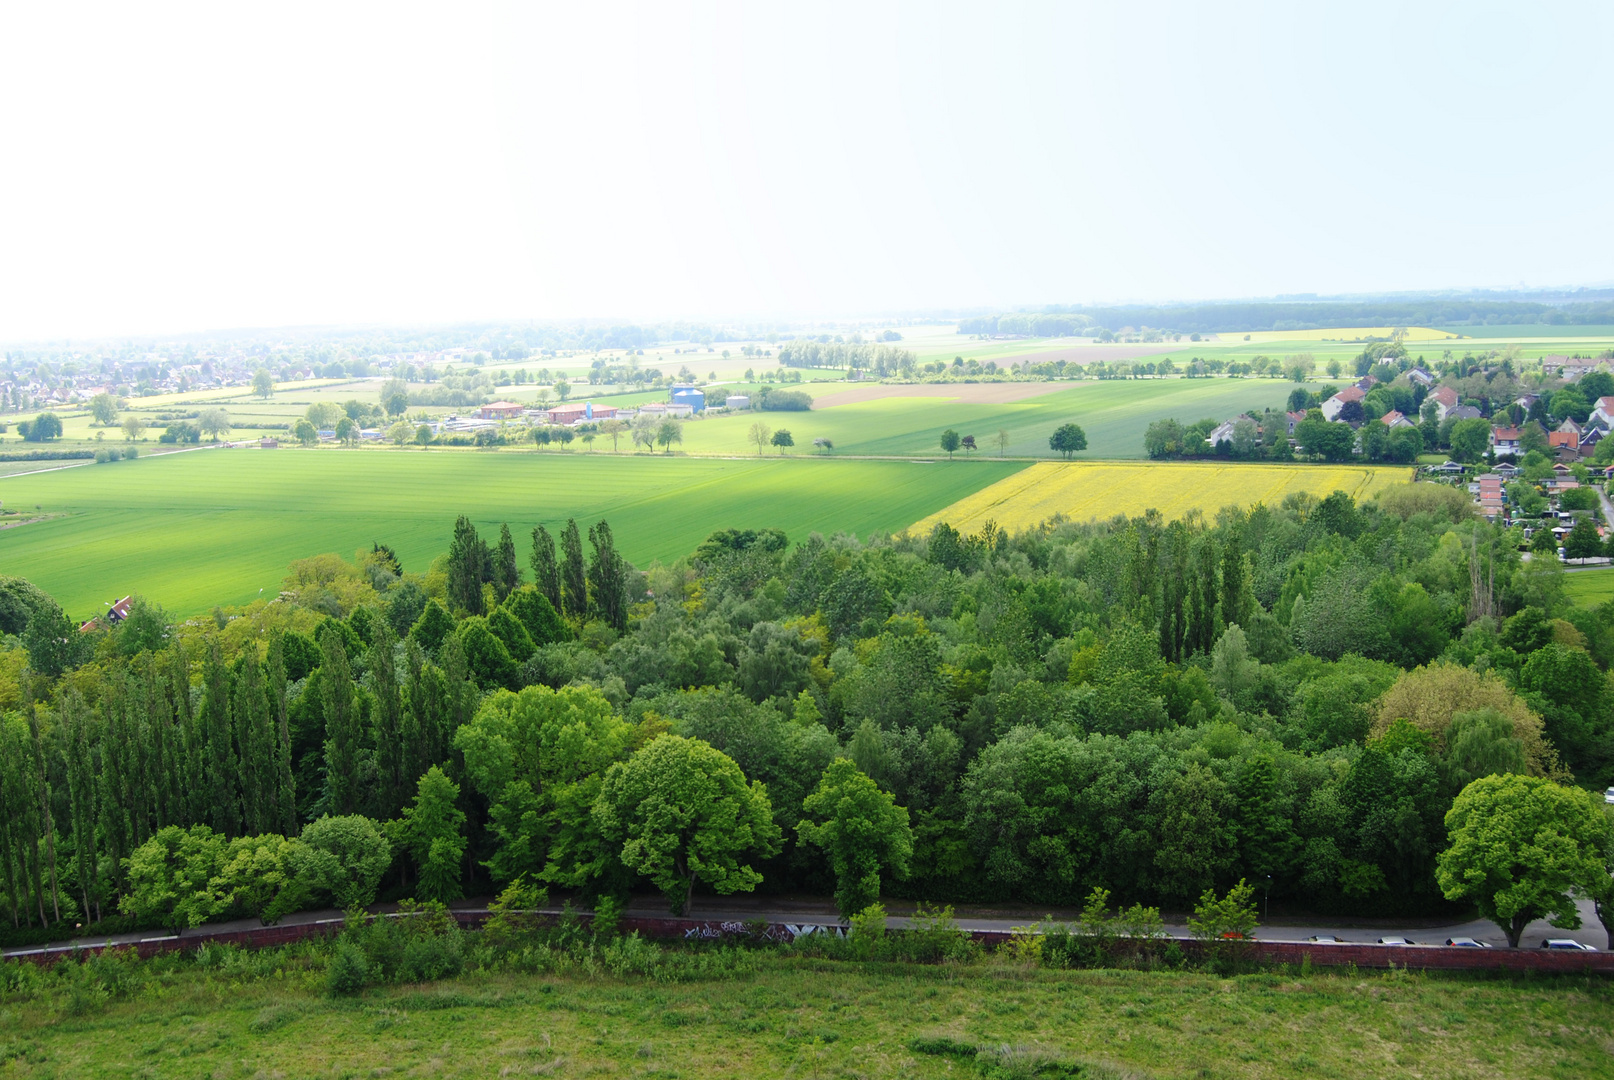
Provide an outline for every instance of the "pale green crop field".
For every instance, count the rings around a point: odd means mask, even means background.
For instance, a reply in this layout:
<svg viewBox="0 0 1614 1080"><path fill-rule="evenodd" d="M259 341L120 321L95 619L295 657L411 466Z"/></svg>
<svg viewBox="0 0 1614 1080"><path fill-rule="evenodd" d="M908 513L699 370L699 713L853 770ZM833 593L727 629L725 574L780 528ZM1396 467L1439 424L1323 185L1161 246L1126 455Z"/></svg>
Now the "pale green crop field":
<svg viewBox="0 0 1614 1080"><path fill-rule="evenodd" d="M1023 467L1025 463L984 461L926 465L912 462L706 459L601 453L284 449L205 450L0 479L0 498L8 508L58 515L0 531L0 573L25 577L52 593L71 615L87 617L115 598L139 592L181 616L276 593L291 561L324 552L352 555L377 540L393 545L407 570L421 572L448 547L455 516L466 513L494 541L500 521L511 524L524 565L532 526L541 521L553 530L574 515L582 525L607 518L625 555L638 566L687 555L715 528L779 527L795 541L810 533L896 531Z"/></svg>
<svg viewBox="0 0 1614 1080"><path fill-rule="evenodd" d="M1190 422L1209 417L1221 420L1250 409L1283 408L1295 383L1265 379L1171 379L1080 381L1066 389L1019 401L993 404L967 400L982 384L957 384L958 400L935 397L892 397L813 409L808 412L758 412L705 419L685 424L683 449L689 453L756 454L747 434L755 422L791 432L797 454L812 453L816 436L832 439L835 453L904 456L940 456L939 435L948 428L976 437L980 457L999 454L994 438L1000 428L1010 433L1007 455L1055 457L1047 442L1054 429L1067 421L1081 425L1089 438L1084 458L1135 459L1144 457L1143 436L1148 423L1167 416Z"/></svg>

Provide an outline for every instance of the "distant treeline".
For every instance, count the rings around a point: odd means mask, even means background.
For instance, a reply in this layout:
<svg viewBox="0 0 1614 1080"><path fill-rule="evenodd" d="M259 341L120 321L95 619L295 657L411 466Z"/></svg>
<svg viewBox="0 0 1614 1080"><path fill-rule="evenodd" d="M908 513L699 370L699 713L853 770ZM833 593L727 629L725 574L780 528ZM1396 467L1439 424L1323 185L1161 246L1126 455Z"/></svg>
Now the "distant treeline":
<svg viewBox="0 0 1614 1080"><path fill-rule="evenodd" d="M90 459L95 456L92 450L36 450L19 452L0 452L0 462L63 460Z"/></svg>
<svg viewBox="0 0 1614 1080"><path fill-rule="evenodd" d="M779 364L790 367L856 368L881 377L912 372L916 364L913 352L884 344L851 344L835 342L826 343L808 339L798 339L778 348Z"/></svg>
<svg viewBox="0 0 1614 1080"><path fill-rule="evenodd" d="M1042 337L1071 336L1081 332L1094 324L1094 320L1084 315L1037 313L1012 313L961 320L958 332L963 334L1035 336Z"/></svg>
<svg viewBox="0 0 1614 1080"><path fill-rule="evenodd" d="M989 316L960 321L959 333L1058 336L1079 332L1083 326L1094 326L1115 331L1130 327L1147 327L1185 333L1231 333L1381 326L1449 326L1514 324L1584 325L1614 323L1614 302L1606 300L1560 304L1534 302L1428 299L1399 301L1286 303L1282 302L1232 303L1173 306L1120 306Z"/></svg>

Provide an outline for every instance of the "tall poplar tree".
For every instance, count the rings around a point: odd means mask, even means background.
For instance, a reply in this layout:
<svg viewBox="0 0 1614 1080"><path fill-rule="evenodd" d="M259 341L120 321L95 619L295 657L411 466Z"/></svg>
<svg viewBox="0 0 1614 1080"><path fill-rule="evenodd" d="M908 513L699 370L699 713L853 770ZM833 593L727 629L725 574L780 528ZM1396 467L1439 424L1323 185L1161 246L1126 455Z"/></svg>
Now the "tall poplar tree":
<svg viewBox="0 0 1614 1080"><path fill-rule="evenodd" d="M487 547L468 518L461 514L456 521L447 559L447 590L450 607L474 615L484 614L482 583L488 578Z"/></svg>
<svg viewBox="0 0 1614 1080"><path fill-rule="evenodd" d="M543 594L557 612L564 611L555 541L543 525L539 523L532 532L533 548L530 559L534 574L534 585Z"/></svg>
<svg viewBox="0 0 1614 1080"><path fill-rule="evenodd" d="M271 637L265 663L265 694L275 738L275 790L274 811L277 830L287 837L296 834L298 818L294 777L292 767L288 709L284 635L277 632Z"/></svg>
<svg viewBox="0 0 1614 1080"><path fill-rule="evenodd" d="M361 733L359 711L355 700L351 671L340 633L326 633L323 637L320 679L325 721L326 802L329 813L337 816L359 812L358 765Z"/></svg>
<svg viewBox="0 0 1614 1080"><path fill-rule="evenodd" d="M498 599L502 603L504 599L520 585L520 569L513 539L509 526L501 523L500 541L495 556L493 571L493 579Z"/></svg>
<svg viewBox="0 0 1614 1080"><path fill-rule="evenodd" d="M629 600L627 578L628 570L626 562L614 547L614 540L608 523L603 520L590 528L588 533L593 555L588 571L588 584L595 610L601 619L620 633L627 630L627 612Z"/></svg>
<svg viewBox="0 0 1614 1080"><path fill-rule="evenodd" d="M51 796L48 778L48 770L37 706L31 705L28 712L29 744L34 772L34 793L37 803L40 824L46 849L44 854L51 897L52 913L56 922L61 920L56 861L56 841L51 808Z"/></svg>
<svg viewBox="0 0 1614 1080"><path fill-rule="evenodd" d="M69 795L70 824L73 846L74 867L85 919L99 919L99 907L91 898L98 895L97 880L98 865L96 791L90 732L91 726L89 709L76 689L70 686L61 693L59 713L62 727L64 763Z"/></svg>
<svg viewBox="0 0 1614 1080"><path fill-rule="evenodd" d="M587 617L588 609L586 574L581 538L575 519L569 519L561 540L561 561L559 566L565 613L580 620Z"/></svg>
<svg viewBox="0 0 1614 1080"><path fill-rule="evenodd" d="M411 777L406 775L405 765L407 748L403 733L403 706L395 660L395 638L384 620L378 620L368 656L370 686L376 701L373 718L377 773L375 816L383 820L394 818L406 800Z"/></svg>
<svg viewBox="0 0 1614 1080"><path fill-rule="evenodd" d="M241 818L238 791L241 764L236 748L231 712L231 678L217 636L209 639L203 662L203 699L197 714L203 742L208 805L207 821L215 831L229 837L240 836Z"/></svg>

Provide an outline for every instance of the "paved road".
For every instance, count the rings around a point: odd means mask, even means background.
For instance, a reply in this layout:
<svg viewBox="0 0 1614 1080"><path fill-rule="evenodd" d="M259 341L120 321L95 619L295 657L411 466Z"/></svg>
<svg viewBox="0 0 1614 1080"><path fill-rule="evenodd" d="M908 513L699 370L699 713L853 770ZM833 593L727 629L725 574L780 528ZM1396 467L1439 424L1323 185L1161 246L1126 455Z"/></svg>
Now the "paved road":
<svg viewBox="0 0 1614 1080"><path fill-rule="evenodd" d="M1417 944L1443 944L1449 937L1471 937L1498 947L1506 946L1506 938L1493 923L1477 921L1446 925L1382 922L1365 925L1334 925L1284 920L1259 926L1254 937L1268 941L1307 941L1310 937L1332 935L1349 942L1373 943L1382 937L1403 937ZM701 920L756 920L803 925L835 925L840 921L832 904L819 898L746 897L700 898L689 917ZM251 930L263 925L256 918L209 924L173 935L159 929L7 949L0 955L10 956L58 946L115 944L124 945L172 937L202 939L214 933ZM1558 930L1543 922L1532 923L1521 939L1521 948L1537 948L1546 937L1570 937L1603 950L1610 944L1589 900L1579 904L1583 925L1579 931ZM976 908L958 912L957 923L968 930L1006 931L1044 921L1048 913L1033 909L1015 910ZM285 918L280 925L341 922L344 914L335 908L294 914ZM656 896L635 897L625 912L634 916L666 916L667 908ZM899 901L889 903L891 927L907 926L913 904ZM1165 931L1175 936L1191 936L1185 923L1167 922ZM487 901L483 898L456 902L455 908L482 909ZM1072 919L1074 911L1052 912L1054 922ZM373 911L391 910L395 905L378 905Z"/></svg>

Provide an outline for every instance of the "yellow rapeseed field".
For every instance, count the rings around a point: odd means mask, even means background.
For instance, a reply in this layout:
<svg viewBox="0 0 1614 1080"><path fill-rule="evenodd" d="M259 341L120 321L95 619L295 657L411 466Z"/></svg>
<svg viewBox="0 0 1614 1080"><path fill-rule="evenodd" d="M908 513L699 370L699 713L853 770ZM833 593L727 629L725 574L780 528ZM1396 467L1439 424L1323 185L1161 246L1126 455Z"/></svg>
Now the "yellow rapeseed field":
<svg viewBox="0 0 1614 1080"><path fill-rule="evenodd" d="M1013 532L1036 526L1058 513L1073 521L1106 520L1118 514L1139 515L1152 507L1169 519L1181 518L1197 507L1209 516L1226 505L1276 504L1293 492L1307 491L1321 497L1339 489L1362 501L1388 486L1412 480L1411 467L1199 463L1195 462L1130 463L1044 462L991 485L916 523L909 531L925 533L942 520L965 533L975 533L988 519Z"/></svg>
<svg viewBox="0 0 1614 1080"><path fill-rule="evenodd" d="M1369 338L1388 339L1396 328L1390 327L1352 327L1286 331L1254 331L1247 333L1221 333L1217 340L1222 343L1248 340L1253 343L1264 343L1288 341L1343 342L1363 341ZM1423 327L1406 327L1403 340L1410 342L1431 341L1457 339L1460 335L1442 330Z"/></svg>

